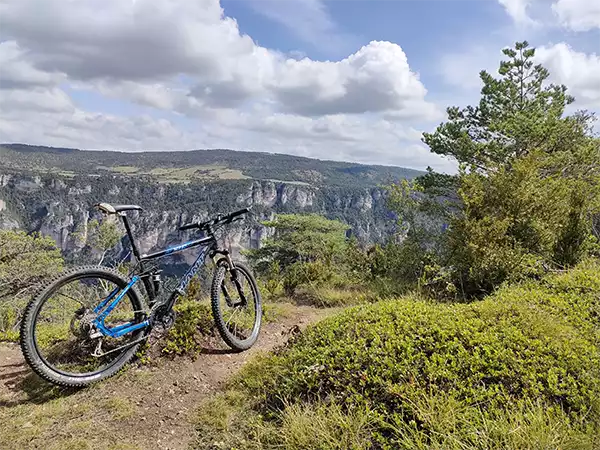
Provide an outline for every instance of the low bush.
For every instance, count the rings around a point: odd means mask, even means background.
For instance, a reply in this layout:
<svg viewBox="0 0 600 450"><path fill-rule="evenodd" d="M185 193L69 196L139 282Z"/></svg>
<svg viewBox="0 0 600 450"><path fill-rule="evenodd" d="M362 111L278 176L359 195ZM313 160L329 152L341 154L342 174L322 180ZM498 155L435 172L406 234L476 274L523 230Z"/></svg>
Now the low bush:
<svg viewBox="0 0 600 450"><path fill-rule="evenodd" d="M526 302L533 306L542 308L550 313L567 321L590 338L600 344L600 262L593 260L587 260L571 270L545 276L540 282L525 282L516 286L506 286L490 297L490 301L505 302Z"/></svg>
<svg viewBox="0 0 600 450"><path fill-rule="evenodd" d="M203 348L206 344L207 338L217 335L210 303L208 301L185 297L174 306L176 317L175 322L169 331L162 345L162 352L169 355L188 356L194 358L201 353ZM262 319L263 323L273 322L288 314L288 310L284 304L263 304L263 314Z"/></svg>
<svg viewBox="0 0 600 450"><path fill-rule="evenodd" d="M261 432L255 427L244 433L260 437L266 449L274 442L287 442L285 448L341 448L334 445L309 446L310 434L327 433L348 444L346 448L498 448L597 448L600 431L600 350L593 322L600 292L600 271L596 265L590 264L564 274L547 277L536 286L532 283L504 288L484 301L468 304L439 304L411 299L393 300L352 308L309 329L274 355L250 363L231 384L231 389L241 392L256 416L261 418ZM291 433L303 422L306 434ZM356 445L343 440L358 435ZM336 419L335 410L344 413Z"/></svg>
<svg viewBox="0 0 600 450"><path fill-rule="evenodd" d="M0 230L0 341L12 341L18 339L18 331L23 309L40 283L58 274L63 269L63 260L59 250L52 239L36 233L29 235L23 231Z"/></svg>
<svg viewBox="0 0 600 450"><path fill-rule="evenodd" d="M178 355L188 355L193 357L201 352L203 345L203 341L206 336L212 333L214 324L212 316L210 304L193 300L184 300L175 305L176 319L164 342L163 353Z"/></svg>
<svg viewBox="0 0 600 450"><path fill-rule="evenodd" d="M299 289L292 298L294 303L313 306L320 308L325 308L342 307L351 305L355 305L374 302L377 298L372 291L358 287L354 287L338 288L326 286L316 286Z"/></svg>
<svg viewBox="0 0 600 450"><path fill-rule="evenodd" d="M373 306L359 307L324 321L300 337L292 347L262 363L259 370L248 370L253 376L241 378L241 382L253 392L264 394L263 404L269 408L279 408L285 399L319 400L326 397L348 405L372 404L392 415L403 409L408 418L411 410L405 400L428 391L450 392L468 404L486 404L492 407L525 399L541 399L575 413L593 412L600 413L600 354L597 347L565 322L525 304L487 302L477 305L437 305L408 300L382 302Z"/></svg>

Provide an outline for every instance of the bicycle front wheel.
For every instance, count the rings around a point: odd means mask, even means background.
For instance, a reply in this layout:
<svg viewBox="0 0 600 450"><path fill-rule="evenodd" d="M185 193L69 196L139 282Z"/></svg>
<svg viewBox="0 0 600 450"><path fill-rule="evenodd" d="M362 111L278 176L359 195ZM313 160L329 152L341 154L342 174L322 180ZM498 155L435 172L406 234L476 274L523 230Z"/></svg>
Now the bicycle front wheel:
<svg viewBox="0 0 600 450"><path fill-rule="evenodd" d="M234 350L241 351L249 349L257 340L261 326L262 308L260 295L256 281L250 270L242 264L235 262L233 271L224 259L217 263L211 287L211 301L213 314L216 326L223 340Z"/></svg>
<svg viewBox="0 0 600 450"><path fill-rule="evenodd" d="M116 338L105 336L96 329L94 323L99 307L109 303L106 299L113 299L129 284L127 279L113 269L91 266L69 270L55 279L32 300L26 308L21 325L20 344L25 359L34 372L51 383L64 386L84 386L115 375L134 355L145 330L140 329ZM110 328L143 321L145 316L143 299L135 287L131 287L105 319L105 326Z"/></svg>

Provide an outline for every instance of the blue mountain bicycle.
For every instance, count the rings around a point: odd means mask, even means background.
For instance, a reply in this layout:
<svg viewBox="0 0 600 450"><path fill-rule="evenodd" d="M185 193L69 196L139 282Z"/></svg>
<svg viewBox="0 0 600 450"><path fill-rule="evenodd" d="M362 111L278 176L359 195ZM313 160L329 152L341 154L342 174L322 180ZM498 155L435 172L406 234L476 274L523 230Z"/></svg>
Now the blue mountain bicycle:
<svg viewBox="0 0 600 450"><path fill-rule="evenodd" d="M219 215L209 221L182 225L178 229L204 231L204 237L150 254L140 255L125 212L143 209L136 205L112 205L102 202L96 206L105 214L118 216L122 219L136 263L127 277L115 269L99 266L84 266L68 270L42 288L27 306L21 323L20 344L27 363L41 377L54 384L66 386L85 386L116 374L135 354L138 347L149 335L153 328L169 329L174 321L173 307L178 297L184 293L190 281L210 256L215 265L210 294L212 311L216 326L223 340L235 351L244 351L254 344L260 331L262 311L260 294L255 280L250 270L238 262L233 261L228 251L218 248L215 232L218 228L243 218L250 209L245 209L226 215ZM156 259L195 247L202 248L195 261L174 288L169 288L162 278ZM141 283L145 296L139 288Z"/></svg>

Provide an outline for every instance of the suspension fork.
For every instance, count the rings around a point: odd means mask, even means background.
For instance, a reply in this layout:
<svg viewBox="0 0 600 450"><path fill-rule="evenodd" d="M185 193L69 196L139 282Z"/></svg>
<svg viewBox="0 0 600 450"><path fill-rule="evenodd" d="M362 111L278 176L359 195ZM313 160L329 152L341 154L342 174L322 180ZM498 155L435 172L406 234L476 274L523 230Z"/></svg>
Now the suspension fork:
<svg viewBox="0 0 600 450"><path fill-rule="evenodd" d="M236 304L232 304L231 298L227 289L223 283L221 286L222 293L225 297L228 306L232 307L239 306L245 307L247 304L247 300L240 283L237 275L237 271L234 264L229 251L227 250L220 250L216 249L211 252L210 256L216 267L218 264L218 260L215 259L217 254L223 255L227 263L234 284L240 296L241 302Z"/></svg>

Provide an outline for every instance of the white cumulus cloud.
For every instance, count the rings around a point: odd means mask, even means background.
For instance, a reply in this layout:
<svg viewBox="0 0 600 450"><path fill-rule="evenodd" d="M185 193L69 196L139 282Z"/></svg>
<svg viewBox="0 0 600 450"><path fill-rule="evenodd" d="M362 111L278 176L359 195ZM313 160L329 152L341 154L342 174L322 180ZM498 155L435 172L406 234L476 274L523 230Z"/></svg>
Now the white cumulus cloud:
<svg viewBox="0 0 600 450"><path fill-rule="evenodd" d="M538 48L536 52L536 57L543 65L549 69L552 81L564 84L569 88L569 92L576 97L577 105L593 108L600 108L600 56L594 53L588 54L576 51L565 43L560 43L552 46Z"/></svg>
<svg viewBox="0 0 600 450"><path fill-rule="evenodd" d="M559 19L562 25L574 31L588 31L596 28L600 29L600 1L596 0L559 0L552 5L552 9Z"/></svg>
<svg viewBox="0 0 600 450"><path fill-rule="evenodd" d="M235 19L226 16L218 0L137 0L133 2L118 0L5 0L0 3L1 30L0 53L0 140L81 147L132 149L181 149L213 146L304 154L376 163L391 163L420 167L426 164L446 164L423 148L414 127L440 117L439 107L427 100L427 91L398 43L372 41L340 60L324 61L289 56L257 44L251 37L241 32ZM335 28L323 14L310 25L326 33ZM112 99L110 113L98 111L104 102L97 99ZM321 3L315 0L309 7L321 12ZM138 110L151 111L147 116Z"/></svg>
<svg viewBox="0 0 600 450"><path fill-rule="evenodd" d="M517 24L524 25L530 25L536 23L529 15L528 10L533 2L533 0L498 0L500 4L504 7L507 13Z"/></svg>
<svg viewBox="0 0 600 450"><path fill-rule="evenodd" d="M307 115L317 115L341 113L357 113L404 109L407 102L424 99L426 90L415 74L411 71L405 54L398 45L387 42L372 42L346 59L336 62L318 62L306 58L299 61L290 59L280 66L270 88L284 108L289 111Z"/></svg>

